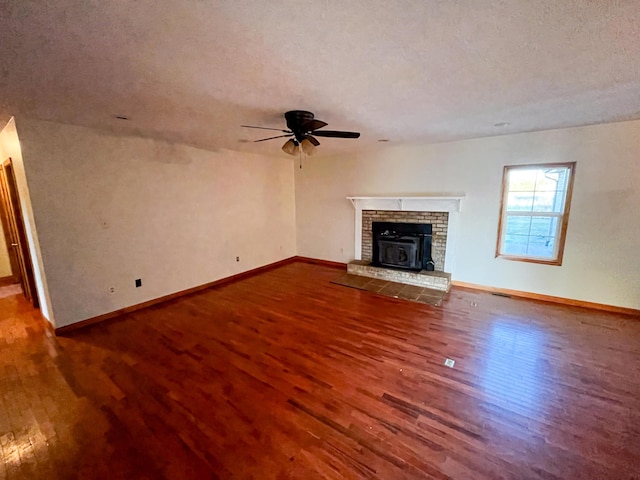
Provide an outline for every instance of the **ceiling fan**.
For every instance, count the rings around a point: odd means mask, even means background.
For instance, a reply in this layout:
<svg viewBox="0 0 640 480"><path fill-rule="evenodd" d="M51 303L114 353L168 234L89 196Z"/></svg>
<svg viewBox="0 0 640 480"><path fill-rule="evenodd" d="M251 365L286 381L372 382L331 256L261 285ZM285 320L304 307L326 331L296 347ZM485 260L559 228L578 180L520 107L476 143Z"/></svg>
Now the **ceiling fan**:
<svg viewBox="0 0 640 480"><path fill-rule="evenodd" d="M307 111L295 110L284 113L288 130L247 125L241 125L242 127L277 131L285 133L281 135L265 138L254 141L259 142L278 138L291 137L287 140L281 149L288 154L296 156L302 151L307 155L312 155L314 149L321 144L315 137L352 138L359 138L360 132L352 132L328 130L320 130L328 124L320 120L315 119L313 113Z"/></svg>

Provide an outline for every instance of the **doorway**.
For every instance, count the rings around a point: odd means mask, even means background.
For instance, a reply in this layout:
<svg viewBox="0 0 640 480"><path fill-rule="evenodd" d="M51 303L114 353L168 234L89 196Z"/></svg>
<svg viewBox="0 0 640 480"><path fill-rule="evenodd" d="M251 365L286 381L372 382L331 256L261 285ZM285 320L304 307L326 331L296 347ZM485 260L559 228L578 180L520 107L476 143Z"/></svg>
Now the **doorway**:
<svg viewBox="0 0 640 480"><path fill-rule="evenodd" d="M13 276L20 285L25 296L35 308L39 307L32 262L27 240L26 232L13 165L11 157L0 164L0 217L2 217L2 225L8 249Z"/></svg>

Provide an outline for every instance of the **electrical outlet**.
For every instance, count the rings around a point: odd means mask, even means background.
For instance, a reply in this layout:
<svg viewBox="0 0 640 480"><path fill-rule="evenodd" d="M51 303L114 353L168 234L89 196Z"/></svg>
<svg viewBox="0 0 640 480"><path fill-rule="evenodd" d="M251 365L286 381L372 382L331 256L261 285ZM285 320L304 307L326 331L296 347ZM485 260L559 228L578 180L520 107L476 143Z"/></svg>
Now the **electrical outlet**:
<svg viewBox="0 0 640 480"><path fill-rule="evenodd" d="M447 358L444 363L444 365L450 368L453 368L455 363L455 361L451 359Z"/></svg>
<svg viewBox="0 0 640 480"><path fill-rule="evenodd" d="M236 262L239 262L240 261L240 257L238 256L236 256Z"/></svg>
<svg viewBox="0 0 640 480"><path fill-rule="evenodd" d="M142 283L142 280L141 279L137 279L136 278L135 283L136 288L141 287Z"/></svg>

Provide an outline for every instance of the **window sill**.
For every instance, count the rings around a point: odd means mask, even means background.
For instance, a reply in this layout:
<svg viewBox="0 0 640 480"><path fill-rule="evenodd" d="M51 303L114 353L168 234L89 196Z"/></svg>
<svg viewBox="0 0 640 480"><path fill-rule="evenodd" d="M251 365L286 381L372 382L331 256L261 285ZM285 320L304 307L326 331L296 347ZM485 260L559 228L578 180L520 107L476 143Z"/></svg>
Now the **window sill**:
<svg viewBox="0 0 640 480"><path fill-rule="evenodd" d="M546 265L557 266L562 266L562 258L554 259L546 259L527 257L515 256L511 255L497 254L496 257L497 258L513 261L517 261L529 263L534 263Z"/></svg>

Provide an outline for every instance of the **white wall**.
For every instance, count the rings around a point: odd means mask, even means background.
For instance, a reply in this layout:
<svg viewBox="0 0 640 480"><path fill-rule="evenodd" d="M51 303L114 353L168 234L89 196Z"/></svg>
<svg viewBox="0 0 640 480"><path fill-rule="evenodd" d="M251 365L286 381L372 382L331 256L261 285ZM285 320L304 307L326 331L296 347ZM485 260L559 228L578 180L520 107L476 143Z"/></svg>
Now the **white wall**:
<svg viewBox="0 0 640 480"><path fill-rule="evenodd" d="M303 170L296 170L296 206L298 255L344 262L354 259L354 209L345 196L466 194L460 219L454 280L626 307L640 309L640 121L619 123L410 147L392 147L381 151L343 157L313 157L306 162ZM577 161L572 205L562 266L551 266L497 259L495 253L503 165Z"/></svg>
<svg viewBox="0 0 640 480"><path fill-rule="evenodd" d="M23 156L14 118L12 117L0 133L0 144L5 155L4 159L11 157L21 205L21 210L26 231L35 278L37 294L43 316L53 323L51 305L39 242L30 195L30 190L26 177Z"/></svg>
<svg viewBox="0 0 640 480"><path fill-rule="evenodd" d="M55 325L59 327L209 282L296 255L293 165L291 159L269 157L226 151L211 152L190 147L134 137L116 136L92 129L18 118L18 129L51 299ZM135 288L134 280L142 278L142 288ZM110 286L116 289L114 294L109 293Z"/></svg>

